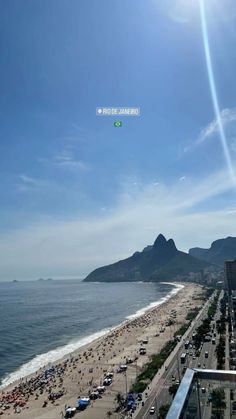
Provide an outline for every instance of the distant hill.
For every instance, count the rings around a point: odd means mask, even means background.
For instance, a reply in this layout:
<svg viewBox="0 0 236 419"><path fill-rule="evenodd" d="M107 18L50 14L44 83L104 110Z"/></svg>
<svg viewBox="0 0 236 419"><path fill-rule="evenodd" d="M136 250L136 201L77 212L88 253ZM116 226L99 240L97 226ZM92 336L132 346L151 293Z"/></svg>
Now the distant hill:
<svg viewBox="0 0 236 419"><path fill-rule="evenodd" d="M84 280L86 282L110 282L133 281L154 281L171 280L180 275L187 275L191 272L199 272L203 269L208 267L209 263L199 260L192 256L177 249L173 240L172 239L166 240L164 236L161 233L157 238L152 246L146 246L142 252L135 252L131 257L103 267L96 269L87 276Z"/></svg>
<svg viewBox="0 0 236 419"><path fill-rule="evenodd" d="M200 248L196 247L189 250L189 254L194 257L203 260L207 262L216 264L220 266L223 266L225 260L229 260L236 259L236 237L229 237L217 240L212 243L209 249Z"/></svg>

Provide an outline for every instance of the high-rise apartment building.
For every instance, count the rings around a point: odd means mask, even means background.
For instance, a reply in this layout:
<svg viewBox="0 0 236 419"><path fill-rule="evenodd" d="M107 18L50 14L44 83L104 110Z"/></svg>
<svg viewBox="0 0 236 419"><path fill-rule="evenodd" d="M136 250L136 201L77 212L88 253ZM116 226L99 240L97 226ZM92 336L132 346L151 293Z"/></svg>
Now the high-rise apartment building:
<svg viewBox="0 0 236 419"><path fill-rule="evenodd" d="M236 258L235 260L231 260L225 261L225 274L226 288L228 289L229 295L231 295L233 290L234 292L236 289Z"/></svg>

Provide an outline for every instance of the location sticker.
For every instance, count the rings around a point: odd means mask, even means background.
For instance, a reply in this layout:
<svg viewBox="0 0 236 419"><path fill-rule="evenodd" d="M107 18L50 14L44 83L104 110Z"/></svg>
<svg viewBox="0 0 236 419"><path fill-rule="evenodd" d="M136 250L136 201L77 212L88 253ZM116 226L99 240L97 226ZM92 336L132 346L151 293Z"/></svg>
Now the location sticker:
<svg viewBox="0 0 236 419"><path fill-rule="evenodd" d="M122 122L120 121L115 121L114 123L114 127L122 127Z"/></svg>

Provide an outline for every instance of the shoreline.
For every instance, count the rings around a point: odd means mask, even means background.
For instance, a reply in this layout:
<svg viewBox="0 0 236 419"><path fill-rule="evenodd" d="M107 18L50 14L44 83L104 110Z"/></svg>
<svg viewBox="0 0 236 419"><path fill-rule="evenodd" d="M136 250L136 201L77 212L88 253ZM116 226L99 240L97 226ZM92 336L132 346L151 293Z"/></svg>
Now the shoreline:
<svg viewBox="0 0 236 419"><path fill-rule="evenodd" d="M112 371L114 375L114 382L107 389L102 398L92 402L93 409L89 408L79 414L82 419L106 418L107 411L116 408L115 397L118 393L124 393L124 375L117 373L118 366L125 363L127 359L131 358L135 361L127 367L127 384L129 388L144 365L152 354L157 353L185 321L186 313L198 303L192 300L198 300L203 304L202 293L202 288L195 284L187 283L164 302L148 310L142 315L131 320L127 320L121 325L115 328L108 333L74 352L53 364L56 373L47 380L42 379L45 368L41 368L37 373L21 381L15 382L4 389L4 395L11 397L13 393L16 399L20 395L23 404L18 412L18 416L23 419L53 419L61 417L65 404L73 406L78 398L89 394L97 386L103 382L106 371ZM140 355L139 350L141 343L144 338L148 340L146 356ZM173 310L177 313L176 321L174 326L166 326L170 315ZM14 418L15 414L11 407L2 417ZM61 390L62 394L54 400L49 400L49 394L54 394L58 395ZM25 391L19 393L19 388ZM45 402L47 407L42 409ZM182 284L174 284L177 286Z"/></svg>
<svg viewBox="0 0 236 419"><path fill-rule="evenodd" d="M133 314L128 315L121 323L110 327L99 330L89 335L81 337L78 340L69 342L64 345L43 353L37 355L31 360L23 364L14 371L10 373L0 381L0 392L17 384L21 379L25 379L55 363L59 362L67 358L71 355L100 339L131 321L140 317L151 310L164 304L171 298L176 295L179 291L185 287L184 283L165 282L161 282L161 284L165 284L172 285L174 288L164 297L157 301L150 303L146 306L138 310ZM47 363L42 360L48 358Z"/></svg>

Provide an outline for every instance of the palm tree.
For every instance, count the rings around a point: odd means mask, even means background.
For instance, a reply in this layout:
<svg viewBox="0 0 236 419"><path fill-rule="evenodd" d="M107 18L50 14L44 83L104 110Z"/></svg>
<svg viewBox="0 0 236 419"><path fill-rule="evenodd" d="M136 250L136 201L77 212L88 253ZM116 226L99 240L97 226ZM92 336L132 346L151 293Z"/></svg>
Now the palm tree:
<svg viewBox="0 0 236 419"><path fill-rule="evenodd" d="M169 394L173 396L174 397L178 389L178 386L180 385L176 384L172 384L169 388Z"/></svg>
<svg viewBox="0 0 236 419"><path fill-rule="evenodd" d="M165 419L170 407L170 404L164 404L160 406L159 411L159 418L161 419Z"/></svg>

